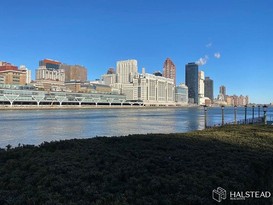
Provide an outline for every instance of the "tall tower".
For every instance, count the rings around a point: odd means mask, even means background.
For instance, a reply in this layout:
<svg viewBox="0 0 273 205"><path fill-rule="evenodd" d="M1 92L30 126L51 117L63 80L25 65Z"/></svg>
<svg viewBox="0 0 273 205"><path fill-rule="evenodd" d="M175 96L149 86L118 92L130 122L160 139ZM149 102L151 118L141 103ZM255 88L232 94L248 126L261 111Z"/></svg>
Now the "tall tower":
<svg viewBox="0 0 273 205"><path fill-rule="evenodd" d="M163 77L170 78L174 80L174 85L176 85L176 67L175 65L170 58L167 58L164 63L163 68Z"/></svg>
<svg viewBox="0 0 273 205"><path fill-rule="evenodd" d="M133 60L117 61L117 68L116 72L118 77L118 83L122 83L124 84L129 83L133 81L133 77L136 76L138 72L137 61L132 59Z"/></svg>
<svg viewBox="0 0 273 205"><path fill-rule="evenodd" d="M220 85L219 93L225 96L226 96L226 87L222 85L221 87Z"/></svg>
<svg viewBox="0 0 273 205"><path fill-rule="evenodd" d="M195 63L188 63L185 67L185 75L186 79L185 80L188 87L188 94L189 100L193 99L193 103L199 104L198 103L198 65Z"/></svg>
<svg viewBox="0 0 273 205"><path fill-rule="evenodd" d="M226 87L222 85L223 86L220 86L219 90L219 94L223 99L225 102L226 98Z"/></svg>
<svg viewBox="0 0 273 205"><path fill-rule="evenodd" d="M211 77L205 77L204 83L205 87L205 97L207 97L213 102L214 97L213 92L213 80L209 78Z"/></svg>
<svg viewBox="0 0 273 205"><path fill-rule="evenodd" d="M204 89L204 79L205 81L204 77L205 79L204 71L199 71L198 74L198 92L199 98L203 98L205 93L203 92L205 92Z"/></svg>

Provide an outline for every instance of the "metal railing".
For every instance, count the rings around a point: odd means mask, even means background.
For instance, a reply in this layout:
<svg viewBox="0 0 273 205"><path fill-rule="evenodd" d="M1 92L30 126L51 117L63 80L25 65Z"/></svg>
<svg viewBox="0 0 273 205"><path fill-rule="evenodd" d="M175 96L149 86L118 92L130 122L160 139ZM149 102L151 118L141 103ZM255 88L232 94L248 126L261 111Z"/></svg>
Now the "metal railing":
<svg viewBox="0 0 273 205"><path fill-rule="evenodd" d="M215 124L211 126L206 126L206 128L220 127L226 125L236 125L251 124L259 124L264 123L264 117L257 117L255 118L251 118L244 120L244 119L236 121L237 122L233 121L224 123L225 124L219 123Z"/></svg>

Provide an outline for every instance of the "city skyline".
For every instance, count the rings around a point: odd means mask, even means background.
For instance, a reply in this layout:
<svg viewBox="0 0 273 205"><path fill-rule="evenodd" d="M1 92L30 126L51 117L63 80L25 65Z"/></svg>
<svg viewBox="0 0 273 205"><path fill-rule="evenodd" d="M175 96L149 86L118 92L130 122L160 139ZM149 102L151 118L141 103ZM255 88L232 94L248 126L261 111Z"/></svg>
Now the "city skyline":
<svg viewBox="0 0 273 205"><path fill-rule="evenodd" d="M238 94L249 95L252 103L269 103L273 102L273 96L270 92L272 71L269 60L273 53L271 21L273 19L272 2L268 1L251 2L243 1L238 2L233 0L220 2L211 0L203 4L196 0L192 2L180 1L159 1L155 4L151 1L126 1L118 0L114 2L100 1L82 1L80 5L76 0L67 1L61 0L57 2L50 0L46 2L29 0L22 2L18 0L2 2L3 11L0 15L0 22L3 28L0 32L0 44L2 48L0 52L0 60L11 62L17 66L24 65L31 70L33 76L38 66L38 60L46 58L55 59L68 64L80 64L88 69L88 79L95 79L106 73L109 67L115 67L116 60L137 59L139 68L145 67L148 74L158 70L162 71L164 61L167 57L171 58L176 66L176 84L185 83L184 67L188 62L199 62L199 69L214 80L214 89L217 90L222 85L226 85L229 95ZM15 12L10 12L11 8Z"/></svg>

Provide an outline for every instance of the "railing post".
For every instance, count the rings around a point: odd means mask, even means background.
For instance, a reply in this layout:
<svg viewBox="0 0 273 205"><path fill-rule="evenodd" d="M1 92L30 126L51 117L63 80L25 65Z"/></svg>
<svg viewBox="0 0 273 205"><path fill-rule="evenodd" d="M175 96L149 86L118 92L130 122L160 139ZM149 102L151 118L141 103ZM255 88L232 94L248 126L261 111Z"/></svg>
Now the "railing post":
<svg viewBox="0 0 273 205"><path fill-rule="evenodd" d="M245 107L245 124L247 124L247 105L243 106Z"/></svg>
<svg viewBox="0 0 273 205"><path fill-rule="evenodd" d="M267 110L267 106L265 105L263 106L264 116L264 122L265 126L267 123L266 114Z"/></svg>
<svg viewBox="0 0 273 205"><path fill-rule="evenodd" d="M204 105L204 119L205 117L204 122L204 126L206 130L207 127L207 105Z"/></svg>
<svg viewBox="0 0 273 205"><path fill-rule="evenodd" d="M237 116L237 106L235 104L234 109L234 124L237 124L237 118L236 120Z"/></svg>
<svg viewBox="0 0 273 205"><path fill-rule="evenodd" d="M224 105L221 106L222 114L222 127L224 124Z"/></svg>
<svg viewBox="0 0 273 205"><path fill-rule="evenodd" d="M254 110L255 106L253 104L252 109L252 124L254 124Z"/></svg>

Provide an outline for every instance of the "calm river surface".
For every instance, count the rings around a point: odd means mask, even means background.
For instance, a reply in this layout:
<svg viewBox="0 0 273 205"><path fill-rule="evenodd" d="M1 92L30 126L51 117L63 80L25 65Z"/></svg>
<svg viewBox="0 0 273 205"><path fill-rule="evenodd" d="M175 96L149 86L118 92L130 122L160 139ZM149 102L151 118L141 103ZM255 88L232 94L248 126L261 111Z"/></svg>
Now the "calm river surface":
<svg viewBox="0 0 273 205"><path fill-rule="evenodd" d="M0 147L2 148L9 144L16 146L19 144L33 144L37 145L45 141L78 138L88 138L98 136L119 136L131 134L162 133L167 133L186 132L194 130L200 130L204 128L204 110L200 107L195 107L191 108L165 108L131 109L96 109L62 110L14 110L0 111ZM208 108L208 125L221 123L221 108ZM234 108L225 108L225 122L231 122L234 118ZM237 115L237 120L244 119L244 108L238 108ZM268 120L273 114L273 108L268 109ZM252 109L248 107L248 118L252 118ZM256 107L255 114L257 118L258 112ZM261 108L261 116L264 115Z"/></svg>

